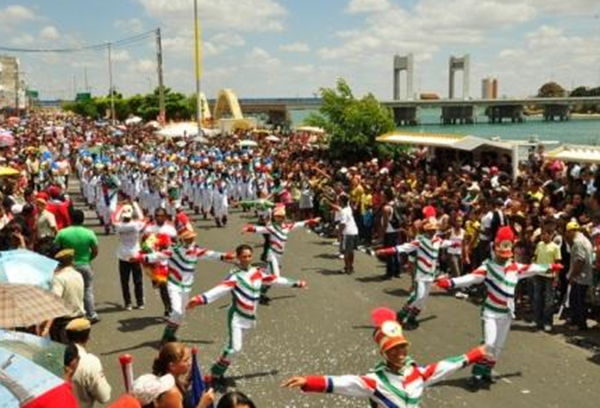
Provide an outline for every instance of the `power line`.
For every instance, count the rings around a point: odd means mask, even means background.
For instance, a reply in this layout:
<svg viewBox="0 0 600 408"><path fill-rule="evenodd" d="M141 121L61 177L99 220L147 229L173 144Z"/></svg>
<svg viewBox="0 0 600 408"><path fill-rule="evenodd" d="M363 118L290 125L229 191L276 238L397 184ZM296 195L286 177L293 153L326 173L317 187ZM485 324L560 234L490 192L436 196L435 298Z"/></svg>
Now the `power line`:
<svg viewBox="0 0 600 408"><path fill-rule="evenodd" d="M142 41L155 36L156 30L152 30L137 35L125 38L112 42L106 42L97 44L68 48L58 48L40 49L24 48L0 46L0 51L23 53L73 53L87 51L100 51L108 48L108 44L110 44L114 47L124 47Z"/></svg>

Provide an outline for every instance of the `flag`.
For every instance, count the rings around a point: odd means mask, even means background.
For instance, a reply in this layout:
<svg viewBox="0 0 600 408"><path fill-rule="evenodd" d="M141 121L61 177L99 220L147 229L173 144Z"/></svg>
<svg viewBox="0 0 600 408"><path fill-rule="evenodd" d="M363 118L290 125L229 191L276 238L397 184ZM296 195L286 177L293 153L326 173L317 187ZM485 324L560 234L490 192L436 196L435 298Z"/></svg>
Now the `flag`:
<svg viewBox="0 0 600 408"><path fill-rule="evenodd" d="M192 352L192 365L191 388L191 400L192 406L197 406L202 396L206 390L206 386L198 364L197 357L197 349L193 347ZM208 407L213 408L213 403Z"/></svg>

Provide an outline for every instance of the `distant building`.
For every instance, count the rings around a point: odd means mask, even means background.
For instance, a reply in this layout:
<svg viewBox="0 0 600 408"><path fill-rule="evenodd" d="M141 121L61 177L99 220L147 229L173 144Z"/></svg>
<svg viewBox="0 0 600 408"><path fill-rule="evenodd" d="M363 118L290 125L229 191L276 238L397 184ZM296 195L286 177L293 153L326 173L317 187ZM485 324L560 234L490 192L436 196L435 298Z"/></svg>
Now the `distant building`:
<svg viewBox="0 0 600 408"><path fill-rule="evenodd" d="M496 78L484 78L482 81L482 99L498 99L498 82Z"/></svg>
<svg viewBox="0 0 600 408"><path fill-rule="evenodd" d="M20 63L18 59L14 57L0 55L0 109L11 108L15 108L17 100L19 104L19 108L25 108L26 100L25 85L19 75L19 67ZM18 99L16 93L16 92L18 92Z"/></svg>

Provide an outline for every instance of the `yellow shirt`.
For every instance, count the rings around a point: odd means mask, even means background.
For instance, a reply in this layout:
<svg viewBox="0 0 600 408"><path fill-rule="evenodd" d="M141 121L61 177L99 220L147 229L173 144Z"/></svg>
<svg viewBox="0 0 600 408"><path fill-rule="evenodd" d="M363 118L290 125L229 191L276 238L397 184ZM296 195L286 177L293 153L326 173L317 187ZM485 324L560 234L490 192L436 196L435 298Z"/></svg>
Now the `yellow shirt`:
<svg viewBox="0 0 600 408"><path fill-rule="evenodd" d="M354 209L355 208L361 204L362 197L364 194L364 188L360 184L358 185L350 191L350 200L353 205Z"/></svg>
<svg viewBox="0 0 600 408"><path fill-rule="evenodd" d="M367 210L371 208L372 204L372 194L368 193L366 193L362 195L360 209L361 215L362 215L366 214Z"/></svg>
<svg viewBox="0 0 600 408"><path fill-rule="evenodd" d="M472 244L472 249L476 247L479 241L479 236L480 222L478 221L473 221L467 220L465 224L465 235L471 239L472 239L471 246Z"/></svg>
<svg viewBox="0 0 600 408"><path fill-rule="evenodd" d="M537 244L535 251L535 263L547 265L555 263L561 260L561 254L560 247L556 243L552 241L546 244L546 243L542 241ZM553 277L554 275L551 273L539 276Z"/></svg>

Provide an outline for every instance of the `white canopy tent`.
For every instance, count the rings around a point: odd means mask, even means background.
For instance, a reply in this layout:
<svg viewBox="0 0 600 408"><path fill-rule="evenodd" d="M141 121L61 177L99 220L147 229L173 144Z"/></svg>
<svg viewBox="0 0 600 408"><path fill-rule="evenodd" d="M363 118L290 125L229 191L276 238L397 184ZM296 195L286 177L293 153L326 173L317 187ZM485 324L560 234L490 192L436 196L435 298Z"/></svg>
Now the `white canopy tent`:
<svg viewBox="0 0 600 408"><path fill-rule="evenodd" d="M574 145L564 145L547 153L548 158L560 160L565 162L588 163L600 164L600 146Z"/></svg>

